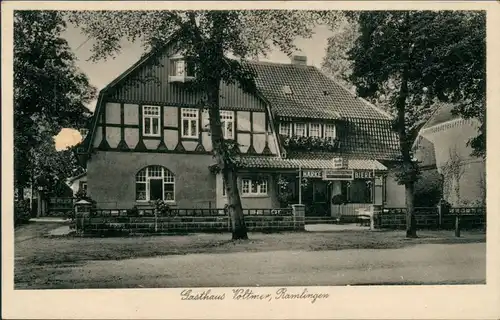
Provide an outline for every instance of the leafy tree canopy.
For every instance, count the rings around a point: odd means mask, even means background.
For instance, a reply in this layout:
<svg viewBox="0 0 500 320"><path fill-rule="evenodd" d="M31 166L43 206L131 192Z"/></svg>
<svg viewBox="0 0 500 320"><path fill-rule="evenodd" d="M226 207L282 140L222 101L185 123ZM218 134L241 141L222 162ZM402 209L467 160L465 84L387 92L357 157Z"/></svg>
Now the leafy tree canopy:
<svg viewBox="0 0 500 320"><path fill-rule="evenodd" d="M408 139L411 143L437 101L456 104L454 111L465 118L477 118L481 124L478 136L469 141L475 155L484 156L486 137L485 111L486 65L486 38L485 13L478 11L382 11L379 12L365 12L351 16L359 25L360 36L356 39L354 47L348 53L349 60L354 61L349 79L355 84L359 95L394 108L400 93L400 86L403 76L407 82L407 86L405 123L408 129Z"/></svg>
<svg viewBox="0 0 500 320"><path fill-rule="evenodd" d="M40 172L34 173L41 168L36 165L37 156L44 147L63 127L78 128L83 126L90 113L85 104L93 100L96 91L90 84L85 74L79 71L75 64L76 59L66 41L60 35L65 29L66 25L61 14L55 11L15 11L14 16L14 131L15 182L17 187L22 188L26 186L33 177L44 174Z"/></svg>
<svg viewBox="0 0 500 320"><path fill-rule="evenodd" d="M108 58L120 53L124 39L131 42L140 41L147 51L161 50L169 39L175 34L177 41L172 45L177 45L177 49L189 57L195 68L197 88L207 90L203 83L210 79L214 70L220 70L221 78L227 83L238 83L244 90L251 91L255 89L252 81L253 75L249 70L245 70L239 62L222 57L222 61L215 59L214 45L218 43L225 56L230 55L243 59L266 55L274 46L287 54L291 54L297 49L294 42L297 37L310 38L316 25L325 23L334 24L341 14L333 11L249 10L215 11L89 11L67 12L69 20L81 28L83 32L95 40L92 47L93 54L90 59L94 61Z"/></svg>

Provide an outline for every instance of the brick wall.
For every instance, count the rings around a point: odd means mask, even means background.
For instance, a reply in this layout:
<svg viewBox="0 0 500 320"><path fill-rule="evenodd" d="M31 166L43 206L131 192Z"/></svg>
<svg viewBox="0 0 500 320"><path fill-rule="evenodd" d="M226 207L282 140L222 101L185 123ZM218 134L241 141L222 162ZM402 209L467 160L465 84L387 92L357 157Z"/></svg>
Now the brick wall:
<svg viewBox="0 0 500 320"><path fill-rule="evenodd" d="M111 217L106 218L100 217L77 218L77 229L86 235L97 234L111 234L116 233L121 235L146 234L150 234L200 232L230 232L230 219L226 216L219 216L217 217ZM249 231L271 232L276 231L297 231L304 230L304 222L296 219L292 216L246 216L245 222Z"/></svg>
<svg viewBox="0 0 500 320"><path fill-rule="evenodd" d="M211 216L161 216L157 217L151 216L96 216L80 215L76 220L76 228L79 233L83 235L114 235L156 234L175 233L202 232L230 232L230 219L227 215ZM304 206L300 205L294 205L291 214L285 215L245 215L245 221L248 231L259 232L298 231L303 231L305 226L304 215Z"/></svg>

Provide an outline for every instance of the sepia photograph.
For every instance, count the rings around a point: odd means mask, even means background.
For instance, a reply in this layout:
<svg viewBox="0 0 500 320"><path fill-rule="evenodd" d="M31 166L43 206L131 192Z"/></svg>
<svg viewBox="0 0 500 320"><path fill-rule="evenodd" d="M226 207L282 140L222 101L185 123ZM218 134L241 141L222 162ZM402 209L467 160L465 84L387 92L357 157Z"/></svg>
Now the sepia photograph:
<svg viewBox="0 0 500 320"><path fill-rule="evenodd" d="M20 9L12 11L12 193L12 225L4 226L12 230L13 291L53 292L62 289L178 289L177 301L305 301L309 304L327 303L333 296L318 287L487 285L487 205L486 142L487 10L398 10L240 9L212 8L156 9L146 6L132 10Z"/></svg>

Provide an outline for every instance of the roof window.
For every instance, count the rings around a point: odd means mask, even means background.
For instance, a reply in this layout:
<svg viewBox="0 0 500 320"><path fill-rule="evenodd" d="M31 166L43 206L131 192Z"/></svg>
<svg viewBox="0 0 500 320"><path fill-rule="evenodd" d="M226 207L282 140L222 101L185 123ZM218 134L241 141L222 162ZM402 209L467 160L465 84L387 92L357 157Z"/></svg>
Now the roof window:
<svg viewBox="0 0 500 320"><path fill-rule="evenodd" d="M293 93L290 86L288 85L284 85L283 87L283 91L285 95L289 95L293 94Z"/></svg>

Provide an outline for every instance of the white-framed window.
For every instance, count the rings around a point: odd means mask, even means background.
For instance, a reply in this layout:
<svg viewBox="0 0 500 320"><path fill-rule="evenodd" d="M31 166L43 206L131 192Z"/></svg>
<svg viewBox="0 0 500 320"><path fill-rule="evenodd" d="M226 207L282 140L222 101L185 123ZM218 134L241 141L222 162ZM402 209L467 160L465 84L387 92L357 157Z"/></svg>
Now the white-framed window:
<svg viewBox="0 0 500 320"><path fill-rule="evenodd" d="M234 139L234 113L233 111L221 110L220 113L221 121L221 125L224 139Z"/></svg>
<svg viewBox="0 0 500 320"><path fill-rule="evenodd" d="M249 178L243 178L242 181L242 195L247 196L263 195L267 195L268 191L268 183L267 179L259 180L260 181L253 180Z"/></svg>
<svg viewBox="0 0 500 320"><path fill-rule="evenodd" d="M178 59L179 60L174 60L174 75L179 76L184 76L186 73L186 64L184 60Z"/></svg>
<svg viewBox="0 0 500 320"><path fill-rule="evenodd" d="M160 136L160 125L161 121L160 116L160 106L142 106L143 130L143 136Z"/></svg>
<svg viewBox="0 0 500 320"><path fill-rule="evenodd" d="M136 201L148 201L161 200L169 202L175 201L175 176L171 171L164 167L154 165L156 166L149 166L142 169L136 174Z"/></svg>
<svg viewBox="0 0 500 320"><path fill-rule="evenodd" d="M334 124L325 124L324 127L324 137L327 138L335 138L336 136L336 128Z"/></svg>
<svg viewBox="0 0 500 320"><path fill-rule="evenodd" d="M226 195L226 184L223 178L222 179L222 196L225 197Z"/></svg>
<svg viewBox="0 0 500 320"><path fill-rule="evenodd" d="M180 57L175 57L171 59L171 66L172 70L170 73L170 75L178 77L194 77L194 72L192 63L179 56Z"/></svg>
<svg viewBox="0 0 500 320"><path fill-rule="evenodd" d="M198 138L199 130L198 123L199 125L199 110L191 108L182 108L181 111L182 134L182 137L193 138Z"/></svg>
<svg viewBox="0 0 500 320"><path fill-rule="evenodd" d="M309 136L312 137L321 137L321 124L315 123L310 123L309 126Z"/></svg>
<svg viewBox="0 0 500 320"><path fill-rule="evenodd" d="M295 130L294 135L297 136L306 136L306 127L305 123L295 123Z"/></svg>
<svg viewBox="0 0 500 320"><path fill-rule="evenodd" d="M287 122L281 122L279 125L279 133L282 135L291 136L291 130L292 128L291 123Z"/></svg>

